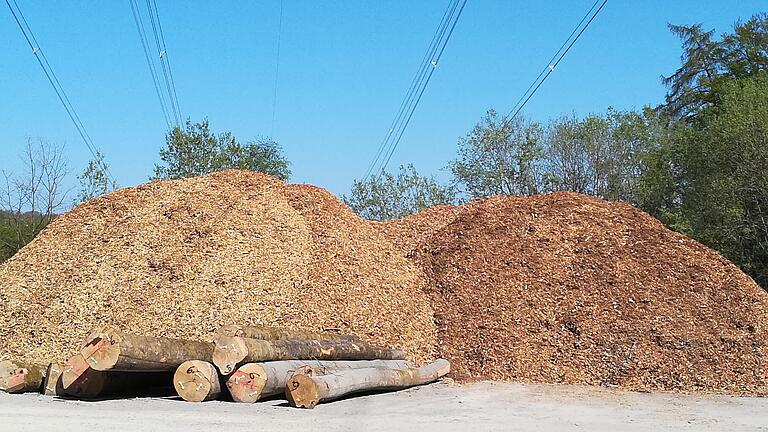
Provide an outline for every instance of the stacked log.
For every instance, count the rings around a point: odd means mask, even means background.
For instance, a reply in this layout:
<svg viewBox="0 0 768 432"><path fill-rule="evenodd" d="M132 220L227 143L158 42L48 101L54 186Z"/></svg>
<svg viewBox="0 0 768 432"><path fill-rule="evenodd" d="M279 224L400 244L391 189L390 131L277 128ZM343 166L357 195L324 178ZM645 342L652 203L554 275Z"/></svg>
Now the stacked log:
<svg viewBox="0 0 768 432"><path fill-rule="evenodd" d="M208 362L197 360L191 360L183 363L177 368L173 378L173 384L176 391L179 396L186 401L196 402L200 402L218 399L222 392L222 387L221 383L222 379L215 366Z"/></svg>
<svg viewBox="0 0 768 432"><path fill-rule="evenodd" d="M287 399L292 406L304 408L314 408L318 403L334 400L354 393L368 391L397 390L433 382L451 372L448 360L440 359L430 364L419 368L395 369L379 367L347 370L339 373L317 376L299 373L293 375L289 380L285 389Z"/></svg>
<svg viewBox="0 0 768 432"><path fill-rule="evenodd" d="M109 329L91 334L81 352L90 367L99 371L175 371L178 366L189 360L197 360L210 361L213 353L213 344L199 341L133 335L124 333L114 329Z"/></svg>
<svg viewBox="0 0 768 432"><path fill-rule="evenodd" d="M373 360L377 359L392 360L405 360L405 353L400 350L373 346L362 342L354 341L298 340L262 340L239 337L235 337L218 334L214 338L213 364L217 366L223 375L229 375L245 363L282 360L306 359L329 360Z"/></svg>
<svg viewBox="0 0 768 432"><path fill-rule="evenodd" d="M65 394L62 381L62 376L64 369L64 365L60 363L55 362L48 365L43 385L43 394L50 396L62 396Z"/></svg>
<svg viewBox="0 0 768 432"><path fill-rule="evenodd" d="M9 393L14 393L35 392L40 391L45 376L46 366L32 363L14 360L2 360L0 363L0 389Z"/></svg>
<svg viewBox="0 0 768 432"><path fill-rule="evenodd" d="M232 373L227 380L226 385L233 400L237 402L253 403L263 398L283 394L288 380L298 371L303 368L302 374L323 375L351 369L378 367L394 369L406 369L410 367L409 363L403 360L335 361L288 360L245 364Z"/></svg>
<svg viewBox="0 0 768 432"><path fill-rule="evenodd" d="M221 327L216 330L216 334L224 336L239 337L263 340L314 340L337 341L348 341L359 342L360 340L357 336L349 334L338 334L334 333L293 330L279 327L259 326L243 326L229 325Z"/></svg>
<svg viewBox="0 0 768 432"><path fill-rule="evenodd" d="M42 365L6 360L0 361L0 389L10 392L41 392L46 395L83 399L148 395L163 395L178 394L183 400L199 402L229 398L237 402L252 403L266 397L285 395L294 406L308 407L358 391L402 388L434 381L445 374L449 368L446 361L440 360L422 368L414 368L405 360L405 353L400 350L367 344L354 335L254 326L227 326L216 330L213 342L132 335L110 327L93 330L85 338L80 350L63 363L54 362Z"/></svg>

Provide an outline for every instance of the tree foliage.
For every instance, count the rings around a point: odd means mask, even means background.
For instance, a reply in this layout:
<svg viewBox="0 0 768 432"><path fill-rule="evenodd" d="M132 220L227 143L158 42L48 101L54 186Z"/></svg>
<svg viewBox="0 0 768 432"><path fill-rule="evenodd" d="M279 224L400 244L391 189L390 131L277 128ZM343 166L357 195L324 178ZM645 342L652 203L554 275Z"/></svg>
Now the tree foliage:
<svg viewBox="0 0 768 432"><path fill-rule="evenodd" d="M458 158L450 162L449 166L457 182L466 194L473 198L499 194L516 195L532 195L541 192L543 152L541 143L543 134L542 127L537 123L530 122L521 117L507 119L500 116L493 110L489 110L467 135L458 142Z"/></svg>
<svg viewBox="0 0 768 432"><path fill-rule="evenodd" d="M658 146L662 134L660 124L652 110L645 110L643 114L631 111L622 112L610 109L604 114L593 114L581 119L574 117L563 117L552 122L549 126L544 142L544 150L547 162L545 166L546 190L565 190L587 194L610 200L622 200L637 203L641 186L640 179L645 170L646 154Z"/></svg>
<svg viewBox="0 0 768 432"><path fill-rule="evenodd" d="M349 196L343 196L343 200L361 217L371 220L384 220L401 218L430 206L456 204L456 189L452 186L441 185L433 178L420 176L412 164L405 166L401 166L397 175L384 171L378 175L362 181L355 180Z"/></svg>
<svg viewBox="0 0 768 432"><path fill-rule="evenodd" d="M668 117L667 137L659 148L649 153L647 168L643 176L641 206L674 229L684 232L714 248L739 265L764 287L768 288L768 172L768 51L768 14L758 14L744 23L737 23L733 32L715 40L713 31L705 32L698 26L671 26L672 30L681 37L683 44L682 64L676 73L665 79L669 92L665 103L658 110Z"/></svg>
<svg viewBox="0 0 768 432"><path fill-rule="evenodd" d="M681 38L683 50L681 57L681 66L671 75L662 79L669 89L663 109L665 113L677 119L681 119L687 122L695 122L702 109L718 104L724 84L731 80L748 77L768 69L768 14L762 13L754 16L744 23L736 23L733 32L722 35L721 40L714 40L714 30L704 31L701 25L670 25L670 30Z"/></svg>
<svg viewBox="0 0 768 432"><path fill-rule="evenodd" d="M663 209L649 208L667 223L718 250L753 276L764 287L768 286L768 168L768 72L762 72L753 77L734 80L723 84L718 104L701 111L697 126L677 127L670 142L657 157L666 181L659 182L665 190L657 195L666 195L671 198Z"/></svg>
<svg viewBox="0 0 768 432"><path fill-rule="evenodd" d="M114 179L110 178L107 164L102 153L97 151L95 159L89 160L88 164L82 173L77 177L80 184L80 190L77 196L77 202L81 203L105 194L116 189L117 185Z"/></svg>
<svg viewBox="0 0 768 432"><path fill-rule="evenodd" d="M175 179L198 176L227 169L246 169L265 173L286 181L290 176L289 163L282 153L281 147L270 138L261 138L245 144L238 142L231 132L225 132L218 135L212 133L207 120L197 123L188 120L183 130L177 126L166 137L166 146L160 150L161 164L155 165L154 178Z"/></svg>

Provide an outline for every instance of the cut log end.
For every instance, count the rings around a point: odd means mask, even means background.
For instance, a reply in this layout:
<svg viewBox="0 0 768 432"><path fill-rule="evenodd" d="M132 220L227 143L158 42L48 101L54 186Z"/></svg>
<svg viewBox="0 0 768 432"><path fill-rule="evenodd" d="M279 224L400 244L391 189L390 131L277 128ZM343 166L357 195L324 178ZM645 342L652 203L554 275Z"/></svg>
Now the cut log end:
<svg viewBox="0 0 768 432"><path fill-rule="evenodd" d="M0 362L0 389L9 393L17 393L39 391L41 387L45 374L45 367L39 365L16 361L4 360Z"/></svg>
<svg viewBox="0 0 768 432"><path fill-rule="evenodd" d="M244 403L254 403L259 400L267 380L267 374L265 370L261 365L254 363L248 363L237 369L227 380L227 387L234 401Z"/></svg>
<svg viewBox="0 0 768 432"><path fill-rule="evenodd" d="M238 365L245 359L248 354L248 349L242 338L222 335L215 335L214 340L215 347L212 358L214 365L218 368L222 375L228 375L234 372Z"/></svg>
<svg viewBox="0 0 768 432"><path fill-rule="evenodd" d="M65 390L67 389L80 379L80 378L90 367L81 354L77 354L69 358L65 365L61 374L62 385Z"/></svg>
<svg viewBox="0 0 768 432"><path fill-rule="evenodd" d="M313 408L320 402L320 392L317 383L308 376L301 373L297 373L292 376L287 383L286 388L286 397L292 406L302 408Z"/></svg>
<svg viewBox="0 0 768 432"><path fill-rule="evenodd" d="M197 360L183 362L177 369L173 378L173 383L177 393L184 401L201 402L211 400L218 398L221 393L220 379L216 368L208 362Z"/></svg>
<svg viewBox="0 0 768 432"><path fill-rule="evenodd" d="M59 363L50 363L47 370L43 388L43 394L50 396L61 396L65 394L62 381L62 376L65 366Z"/></svg>
<svg viewBox="0 0 768 432"><path fill-rule="evenodd" d="M110 328L90 334L88 339L81 350L81 353L90 366L96 370L104 371L112 369L117 362L120 355L120 346L121 334L116 330Z"/></svg>

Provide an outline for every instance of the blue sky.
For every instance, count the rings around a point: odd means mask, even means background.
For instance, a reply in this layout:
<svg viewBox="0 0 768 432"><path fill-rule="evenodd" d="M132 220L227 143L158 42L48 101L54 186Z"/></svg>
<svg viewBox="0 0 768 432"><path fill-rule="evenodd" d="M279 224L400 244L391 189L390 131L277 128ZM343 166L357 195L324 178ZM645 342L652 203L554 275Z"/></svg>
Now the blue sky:
<svg viewBox="0 0 768 432"><path fill-rule="evenodd" d="M208 116L214 131L230 130L242 141L271 134L283 147L292 164L293 182L317 184L337 194L346 193L353 179L362 177L393 117L449 1L324 1L284 0L284 4L275 128L271 124L280 0L241 2L179 1L157 0L183 116L198 120ZM507 113L593 2L588 0L538 2L470 0L389 168L412 161L420 172L447 179L443 167L455 155L457 139L469 131L489 107ZM121 187L147 181L164 140L165 126L127 0L71 1L17 0L29 23L97 147L104 152ZM680 43L666 28L666 23L699 23L720 33L730 30L734 22L767 9L764 1L630 1L612 0L526 107L525 115L543 121L562 114L600 112L607 108L630 109L661 102L665 90L658 77L672 72L679 65ZM0 170L18 170L17 155L28 138L42 138L65 145L73 176L84 168L90 156L30 51L4 2L0 2Z"/></svg>

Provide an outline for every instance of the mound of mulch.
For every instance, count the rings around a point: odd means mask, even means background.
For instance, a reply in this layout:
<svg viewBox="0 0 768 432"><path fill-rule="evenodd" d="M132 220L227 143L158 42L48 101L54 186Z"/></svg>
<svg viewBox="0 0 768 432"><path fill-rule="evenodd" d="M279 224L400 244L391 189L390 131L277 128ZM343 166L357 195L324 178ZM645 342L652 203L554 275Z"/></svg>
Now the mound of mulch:
<svg viewBox="0 0 768 432"><path fill-rule="evenodd" d="M559 193L532 197L495 197L452 208L432 209L398 221L375 224L400 245L404 253L420 265L426 274L438 325L439 353L451 360L454 376L460 379L487 378L528 382L592 384L642 390L673 390L768 395L768 295L734 265L709 248L664 227L659 221L624 203L608 202L572 193Z"/></svg>
<svg viewBox="0 0 768 432"><path fill-rule="evenodd" d="M206 339L216 327L227 324L279 325L297 329L350 332L374 343L404 348L415 361L431 357L436 340L432 309L424 290L423 272L405 258L385 236L360 219L328 192L309 186L287 185L270 177L247 171L227 171L197 178L172 181L155 181L133 188L122 189L79 206L54 220L39 236L0 268L0 356L44 362L64 359L76 348L89 329L108 324L137 334Z"/></svg>

